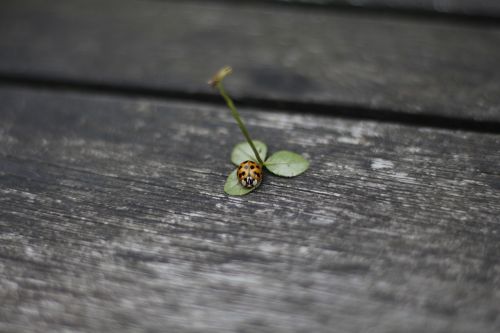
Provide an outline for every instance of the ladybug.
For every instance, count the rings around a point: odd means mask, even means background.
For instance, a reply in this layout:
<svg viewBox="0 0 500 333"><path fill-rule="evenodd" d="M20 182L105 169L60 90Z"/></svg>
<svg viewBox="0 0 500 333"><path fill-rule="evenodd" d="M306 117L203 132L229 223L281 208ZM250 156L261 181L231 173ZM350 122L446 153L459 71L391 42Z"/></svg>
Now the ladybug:
<svg viewBox="0 0 500 333"><path fill-rule="evenodd" d="M248 160L243 162L239 165L237 171L237 175L241 185L247 188L252 188L258 186L262 180L263 176L262 167L257 163L253 161Z"/></svg>

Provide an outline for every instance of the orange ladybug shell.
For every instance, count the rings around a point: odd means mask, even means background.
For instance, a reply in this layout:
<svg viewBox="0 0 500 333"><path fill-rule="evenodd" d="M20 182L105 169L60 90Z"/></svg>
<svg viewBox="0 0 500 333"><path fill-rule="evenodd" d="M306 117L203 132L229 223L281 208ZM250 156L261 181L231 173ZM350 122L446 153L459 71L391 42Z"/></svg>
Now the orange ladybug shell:
<svg viewBox="0 0 500 333"><path fill-rule="evenodd" d="M239 165L237 171L237 175L241 185L247 188L252 188L258 186L262 180L263 176L262 170L261 166L257 163L253 161L248 160L243 162Z"/></svg>

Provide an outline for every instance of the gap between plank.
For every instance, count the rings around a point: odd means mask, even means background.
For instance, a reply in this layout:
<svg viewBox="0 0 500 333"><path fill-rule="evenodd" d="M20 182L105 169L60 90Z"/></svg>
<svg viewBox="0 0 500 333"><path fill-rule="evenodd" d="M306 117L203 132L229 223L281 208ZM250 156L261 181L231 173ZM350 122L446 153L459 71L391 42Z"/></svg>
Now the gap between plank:
<svg viewBox="0 0 500 333"><path fill-rule="evenodd" d="M220 3L226 6L243 6L256 5L260 7L284 7L292 9L326 11L324 10L334 11L338 13L372 16L382 16L396 18L415 20L425 20L459 24L464 25L480 26L484 27L500 25L499 13L495 11L469 14L465 13L455 12L434 11L423 8L395 7L391 7L381 4L382 5L370 4L357 6L346 3L331 3L311 2L276 0L272 1L268 0L242 0L229 3L225 0L171 0L172 2L193 3L205 4L210 3ZM165 0L148 0L162 2Z"/></svg>
<svg viewBox="0 0 500 333"><path fill-rule="evenodd" d="M372 108L361 105L334 103L329 104L325 103L304 102L248 97L235 98L236 105L240 108L258 108L264 110L323 115L347 119L365 120L406 125L416 127L425 127L449 130L457 130L481 133L500 134L500 121L480 120L469 118L458 118L433 114L417 114L407 113L403 111L380 108ZM119 85L100 82L70 80L20 75L0 74L0 87L16 87L34 89L41 89L65 92L74 92L98 95L108 95L132 98L148 98L164 100L172 100L205 103L217 105L226 105L221 97L215 93L190 92L161 89L130 85Z"/></svg>

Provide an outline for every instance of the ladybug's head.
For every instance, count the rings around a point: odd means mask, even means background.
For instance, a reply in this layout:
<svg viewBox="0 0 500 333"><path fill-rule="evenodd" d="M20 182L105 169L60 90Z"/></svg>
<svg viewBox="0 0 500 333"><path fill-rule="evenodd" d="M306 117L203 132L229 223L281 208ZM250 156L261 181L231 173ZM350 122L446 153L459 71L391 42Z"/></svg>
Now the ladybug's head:
<svg viewBox="0 0 500 333"><path fill-rule="evenodd" d="M241 180L241 182L244 187L251 188L257 186L258 182L258 181L250 176L247 177Z"/></svg>

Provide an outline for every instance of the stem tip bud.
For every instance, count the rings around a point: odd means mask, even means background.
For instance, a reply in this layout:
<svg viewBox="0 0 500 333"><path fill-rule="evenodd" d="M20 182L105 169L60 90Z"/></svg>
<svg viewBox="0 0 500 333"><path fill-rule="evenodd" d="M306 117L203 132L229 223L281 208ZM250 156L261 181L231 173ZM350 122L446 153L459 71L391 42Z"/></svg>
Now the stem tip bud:
<svg viewBox="0 0 500 333"><path fill-rule="evenodd" d="M229 66L225 66L216 73L209 82L207 83L213 87L217 86L226 76L232 73L232 68Z"/></svg>

